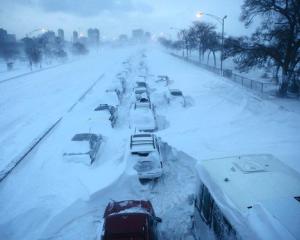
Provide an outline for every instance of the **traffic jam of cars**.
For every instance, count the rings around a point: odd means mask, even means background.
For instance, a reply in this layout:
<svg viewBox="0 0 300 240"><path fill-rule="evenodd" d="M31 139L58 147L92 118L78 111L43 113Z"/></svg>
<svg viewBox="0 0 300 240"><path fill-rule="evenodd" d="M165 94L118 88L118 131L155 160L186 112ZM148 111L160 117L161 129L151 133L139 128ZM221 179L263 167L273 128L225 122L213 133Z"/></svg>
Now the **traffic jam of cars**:
<svg viewBox="0 0 300 240"><path fill-rule="evenodd" d="M146 56L142 54L142 59L139 64L138 72L133 78L133 82L128 82L129 75L133 75L130 60L123 62L125 70L117 74L110 87L105 91L106 97L106 102L100 102L89 115L88 125L92 132L75 133L71 138L69 143L63 155L64 160L76 163L82 163L88 166L94 165L101 156L99 156L106 137L101 134L101 128L117 128L119 119L119 108L126 97L130 99L129 110L129 128L132 133L129 138L129 146L127 158L136 174L140 184L145 185L152 182L157 182L164 175L164 160L161 151L162 145L160 140L155 134L158 128L155 106L151 100L151 91L147 66L143 60ZM135 200L113 201L109 202L103 215L103 227L99 237L101 240L118 239L143 239L152 240L159 239L158 235L157 225L163 220L156 216L153 206L149 200ZM168 86L170 82L168 76L159 76L151 82L157 85L164 81L165 87L165 93L161 94L167 105L177 101L180 106L184 106L184 96L180 90L170 90Z"/></svg>
<svg viewBox="0 0 300 240"><path fill-rule="evenodd" d="M300 178L298 174L273 156L264 154L253 154L205 160L196 166L197 185L192 199L193 214L191 218L192 225L191 230L192 239L243 239L246 231L251 231L252 236L260 236L260 231L247 222L247 218L242 216L253 214L262 214L260 208L255 205L258 201L263 209L268 209L281 225L285 226L293 236L299 234L299 225L290 223L293 213L281 211L293 198L293 206L294 212L299 211L299 207L295 202L300 201ZM175 105L181 107L187 107L189 100L180 89L170 88L171 80L167 75L159 75L155 80L150 75L144 61L140 61L138 75L132 73L129 61L123 63L127 68L116 76L118 80L105 92L109 96L107 101L97 105L90 116L89 123L94 125L93 132L83 132L74 134L63 156L67 161L80 162L90 166L97 162L105 137L100 133L101 129L96 127L117 128L119 120L120 107L125 99L129 100L128 109L130 135L128 141L128 146L126 158L130 168L134 171L141 186L159 182L167 172L164 168L167 163L165 156L162 152L165 145L155 133L159 130L155 104L150 100L153 93L159 94L167 106ZM154 207L149 199L128 199L120 201L111 200L107 205L103 214L101 229L98 233L97 240L112 240L117 239L140 240L152 240L163 239L159 232L159 225L163 220L155 214ZM290 183L290 187L280 189L280 197L270 191L275 187L279 189L283 182ZM265 199L266 193L274 200L278 199L278 205L276 206ZM152 89L153 84L159 86L158 91ZM256 184L260 184L262 190L255 188ZM129 75L135 75L129 83ZM270 222L263 222L267 227ZM227 199L233 200L229 205ZM276 174L281 176L276 178ZM247 191L251 191L251 196ZM243 223L239 223L241 218Z"/></svg>

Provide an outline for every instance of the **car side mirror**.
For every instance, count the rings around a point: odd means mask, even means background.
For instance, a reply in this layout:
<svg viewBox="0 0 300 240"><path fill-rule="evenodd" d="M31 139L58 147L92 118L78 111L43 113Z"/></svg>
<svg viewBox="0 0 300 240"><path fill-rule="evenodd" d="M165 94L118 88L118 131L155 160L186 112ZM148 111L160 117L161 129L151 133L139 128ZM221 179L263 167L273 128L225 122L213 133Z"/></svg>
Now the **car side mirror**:
<svg viewBox="0 0 300 240"><path fill-rule="evenodd" d="M155 217L155 221L159 222L160 224L162 221L162 219L158 217Z"/></svg>

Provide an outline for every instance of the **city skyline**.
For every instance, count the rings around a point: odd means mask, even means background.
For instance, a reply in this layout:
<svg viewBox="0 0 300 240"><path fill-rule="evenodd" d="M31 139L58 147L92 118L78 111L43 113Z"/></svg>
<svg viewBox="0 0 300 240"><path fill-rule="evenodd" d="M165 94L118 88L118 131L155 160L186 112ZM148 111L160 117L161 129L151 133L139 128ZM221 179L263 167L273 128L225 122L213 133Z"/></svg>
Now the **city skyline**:
<svg viewBox="0 0 300 240"><path fill-rule="evenodd" d="M2 26L10 32L16 33L17 38L21 38L29 32L38 28L55 29L64 28L66 40L71 40L73 31L75 30L82 34L86 35L87 28L92 27L100 29L103 38L111 39L116 38L121 34L130 34L133 29L142 28L146 31L152 32L154 36L164 35L170 35L175 36L176 33L170 29L171 27L180 29L189 26L192 22L197 20L195 16L199 10L219 16L229 15L225 24L231 28L225 28L227 35L236 35L245 34L249 32L239 21L240 7L243 1L241 0L229 0L226 5L221 7L218 0L207 1L189 0L183 2L167 0L163 2L156 0L152 1L148 0L126 0L121 2L116 0L102 1L91 0L87 2L76 0L70 4L65 0L61 1L35 0L28 1L20 0L3 0L0 12L0 19ZM220 30L219 24L213 19L206 16L202 20L212 22Z"/></svg>

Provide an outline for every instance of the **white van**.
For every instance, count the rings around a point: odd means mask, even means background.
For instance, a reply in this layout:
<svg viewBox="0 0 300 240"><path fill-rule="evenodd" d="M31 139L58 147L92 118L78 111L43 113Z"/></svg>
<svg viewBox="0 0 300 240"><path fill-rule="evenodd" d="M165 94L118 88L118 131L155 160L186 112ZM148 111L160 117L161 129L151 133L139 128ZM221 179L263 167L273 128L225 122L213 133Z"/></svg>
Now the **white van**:
<svg viewBox="0 0 300 240"><path fill-rule="evenodd" d="M199 179L195 199L195 208L193 219L193 232L196 239L247 239L251 240L262 239L285 239L300 239L300 175L295 171L271 155L263 154L265 155L246 155L207 160L202 161L197 167Z"/></svg>

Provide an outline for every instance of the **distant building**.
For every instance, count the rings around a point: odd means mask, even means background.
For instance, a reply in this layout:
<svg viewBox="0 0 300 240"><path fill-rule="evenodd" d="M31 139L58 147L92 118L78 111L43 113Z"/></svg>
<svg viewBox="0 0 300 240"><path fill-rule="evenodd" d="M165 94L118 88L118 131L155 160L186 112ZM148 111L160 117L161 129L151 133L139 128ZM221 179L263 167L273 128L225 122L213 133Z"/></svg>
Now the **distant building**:
<svg viewBox="0 0 300 240"><path fill-rule="evenodd" d="M79 42L84 45L87 45L88 43L88 37L82 36L80 36L78 40L78 42Z"/></svg>
<svg viewBox="0 0 300 240"><path fill-rule="evenodd" d="M62 29L58 29L57 34L58 32L58 38L63 41L64 41L64 30Z"/></svg>
<svg viewBox="0 0 300 240"><path fill-rule="evenodd" d="M144 30L142 29L134 29L132 32L132 39L135 41L143 41L144 37Z"/></svg>
<svg viewBox="0 0 300 240"><path fill-rule="evenodd" d="M79 42L78 41L78 32L77 31L73 31L73 43Z"/></svg>
<svg viewBox="0 0 300 240"><path fill-rule="evenodd" d="M125 34L121 34L120 36L119 34L119 39L117 39L121 42L127 42L128 40L128 36Z"/></svg>
<svg viewBox="0 0 300 240"><path fill-rule="evenodd" d="M92 45L96 45L98 46L100 39L100 32L97 28L91 29L93 28L89 28L87 33L88 35L88 43Z"/></svg>
<svg viewBox="0 0 300 240"><path fill-rule="evenodd" d="M0 42L3 42L12 43L16 42L16 35L12 34L8 34L7 31L1 28L0 29Z"/></svg>
<svg viewBox="0 0 300 240"><path fill-rule="evenodd" d="M16 35L14 34L7 34L7 42L16 42Z"/></svg>
<svg viewBox="0 0 300 240"><path fill-rule="evenodd" d="M50 43L54 43L56 38L55 33L54 31L49 31L45 32L42 36L47 39L48 42Z"/></svg>
<svg viewBox="0 0 300 240"><path fill-rule="evenodd" d="M0 29L0 42L4 42L6 40L7 32L7 31L1 28Z"/></svg>
<svg viewBox="0 0 300 240"><path fill-rule="evenodd" d="M145 32L145 40L147 41L151 40L151 38L152 36L150 32Z"/></svg>

